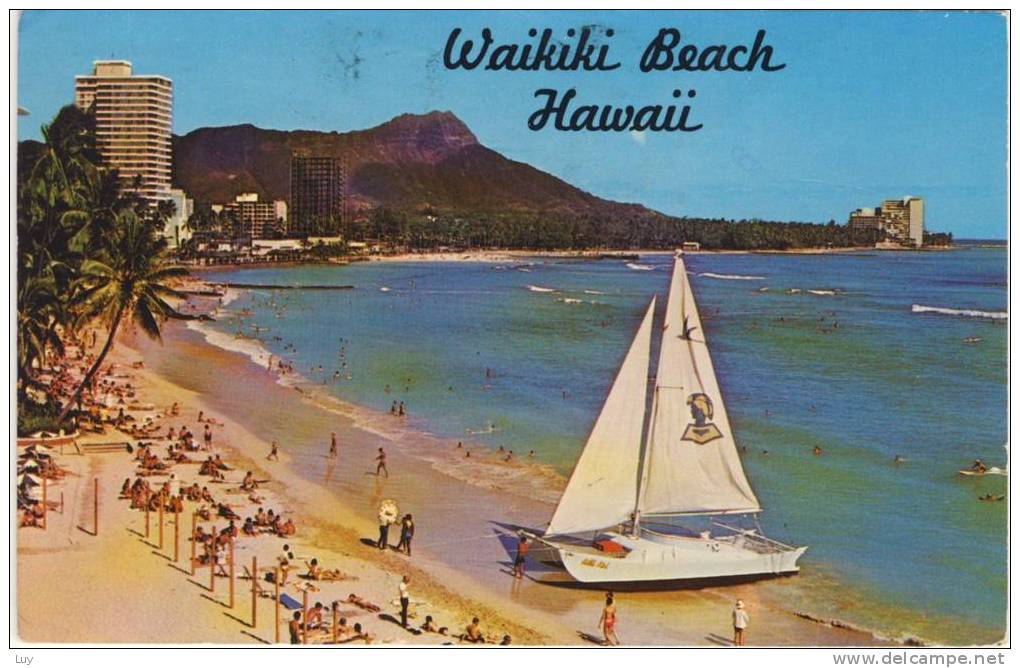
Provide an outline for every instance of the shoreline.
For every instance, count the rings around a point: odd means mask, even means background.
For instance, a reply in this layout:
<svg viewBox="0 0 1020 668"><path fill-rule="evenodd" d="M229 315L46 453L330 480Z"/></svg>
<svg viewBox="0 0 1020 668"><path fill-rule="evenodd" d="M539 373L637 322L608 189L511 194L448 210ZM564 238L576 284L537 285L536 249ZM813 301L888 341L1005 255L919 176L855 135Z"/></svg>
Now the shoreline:
<svg viewBox="0 0 1020 668"><path fill-rule="evenodd" d="M598 591L563 590L526 581L521 585L489 565L476 564L457 567L434 553L444 545L471 544L477 540L420 514L427 498L461 516L483 502L508 504L507 520L547 515L552 506L523 498L509 502L505 489L480 490L432 464L409 478L397 473L397 467L413 470L420 456L396 445L397 435L373 432L358 423L359 408L334 399L336 411L295 387L282 384L242 351L220 349L195 329L171 323L166 333L169 344L165 349L142 338L117 345L114 360L124 365L131 358L144 360L145 369L129 371L143 382L146 400L157 405L171 396L188 396L187 413L202 410L224 423L222 450L230 453L229 460L261 472L270 470L261 459L268 450L268 437L259 426L258 405L272 405L293 419L321 420L333 424L341 435L341 462L349 458L367 463L378 444L395 443L390 453L402 507L406 498L414 512L425 544L410 561L389 552L382 555L362 544L375 533L374 505L382 495L393 495L393 481L372 482L358 471L326 473L321 483L311 481L322 472L322 455L300 447L303 434L294 434L291 445L284 442L282 461L271 468L271 491L297 520L300 540L294 540L326 565L357 574L366 582L355 590L379 604L389 600L387 588L395 589L394 573L411 572L413 591L423 593L440 624L461 629L471 611L482 611L484 628L497 627L511 634L516 643L563 645L582 644L577 628L589 628L598 609ZM752 644L856 646L893 643L876 632L794 611L750 583L639 597L621 596L621 612L632 618L625 641L635 644L725 645L728 614L733 598L739 596L750 602L756 618ZM227 407L202 379L187 388L173 376L183 371L171 362L180 355L209 364L211 376L230 376L261 402L239 401ZM382 640L402 644L420 644L423 638L391 635ZM488 559L501 551L490 536L485 536ZM673 619L661 620L663 599L667 600ZM316 430L304 439L323 441L328 432ZM161 642L179 642L183 636L168 636ZM456 592L444 584L457 582ZM379 623L367 627L376 633Z"/></svg>
<svg viewBox="0 0 1020 668"><path fill-rule="evenodd" d="M417 262L425 263L442 262L515 263L537 258L579 260L634 261L635 256L670 256L676 251L659 249L613 250L501 250L481 249L479 250L412 252L350 256L326 260L290 261L274 263L240 263L208 265L192 265L194 270L209 273L246 268L282 268L306 265L335 265L342 266L360 262L375 263ZM684 251L691 255L832 255L879 252L946 252L956 250L957 246L935 246L918 248L835 247L810 247L790 249L769 249L753 250L731 249Z"/></svg>

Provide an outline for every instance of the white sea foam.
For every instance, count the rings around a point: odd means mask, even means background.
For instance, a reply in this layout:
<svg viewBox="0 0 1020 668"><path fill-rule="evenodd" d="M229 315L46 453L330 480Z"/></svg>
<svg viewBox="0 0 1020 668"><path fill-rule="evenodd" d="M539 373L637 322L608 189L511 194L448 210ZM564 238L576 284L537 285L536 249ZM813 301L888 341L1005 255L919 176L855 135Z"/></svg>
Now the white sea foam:
<svg viewBox="0 0 1020 668"><path fill-rule="evenodd" d="M225 350L242 354L248 357L255 363L264 368L268 365L270 354L260 341L245 337L240 337L227 333L219 331L199 321L188 321L186 324L187 328L202 334L207 342L212 345Z"/></svg>
<svg viewBox="0 0 1020 668"><path fill-rule="evenodd" d="M808 289L807 292L814 295L823 296L834 296L838 293L834 290L812 289Z"/></svg>
<svg viewBox="0 0 1020 668"><path fill-rule="evenodd" d="M632 270L649 271L653 270L654 266L635 263L627 263L626 266Z"/></svg>
<svg viewBox="0 0 1020 668"><path fill-rule="evenodd" d="M534 292L545 293L549 293L556 292L556 289L532 285L528 285L527 287L530 291Z"/></svg>
<svg viewBox="0 0 1020 668"><path fill-rule="evenodd" d="M579 304L583 302L583 300L574 298L562 298L558 301L561 301L567 304Z"/></svg>
<svg viewBox="0 0 1020 668"><path fill-rule="evenodd" d="M1002 311L985 311L973 309L954 309L913 304L911 310L915 313L936 313L946 315L981 318L1004 320L1008 318L1008 312Z"/></svg>
<svg viewBox="0 0 1020 668"><path fill-rule="evenodd" d="M601 291L595 290L583 290L584 294L595 295L605 295L606 293Z"/></svg>
<svg viewBox="0 0 1020 668"><path fill-rule="evenodd" d="M389 292L391 288L384 286L382 287L381 287L378 289L382 292Z"/></svg>
<svg viewBox="0 0 1020 668"><path fill-rule="evenodd" d="M699 274L699 276L724 280L765 280L765 277L761 276L737 275L723 274L719 274L711 272L704 272Z"/></svg>

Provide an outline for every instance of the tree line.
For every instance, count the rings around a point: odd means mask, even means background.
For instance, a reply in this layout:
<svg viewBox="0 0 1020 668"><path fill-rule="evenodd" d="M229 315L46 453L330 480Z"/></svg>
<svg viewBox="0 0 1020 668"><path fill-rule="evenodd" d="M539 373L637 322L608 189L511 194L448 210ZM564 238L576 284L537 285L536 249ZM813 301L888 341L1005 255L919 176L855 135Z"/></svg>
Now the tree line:
<svg viewBox="0 0 1020 668"><path fill-rule="evenodd" d="M187 272L171 263L161 231L174 212L172 201L151 205L131 192L137 181L125 187L118 173L101 165L92 115L67 105L42 130L44 142L24 145L18 156L17 203L17 380L19 433L64 427L71 412L89 387L113 345L118 330L128 321L149 336L159 338L163 320L184 317L167 301L181 296L169 283ZM82 332L102 330L105 342L66 401L54 395L40 376L47 367L65 355L65 342L83 343Z"/></svg>
<svg viewBox="0 0 1020 668"><path fill-rule="evenodd" d="M443 247L492 247L545 250L562 249L666 249L678 247L685 242L698 242L702 248L716 250L782 250L804 248L866 246L880 240L876 234L849 228L831 221L826 224L756 220L736 220L687 217L670 217L650 212L617 215L514 212L460 214L427 209L410 210L380 206L341 226L346 238L359 241L371 239L422 250Z"/></svg>

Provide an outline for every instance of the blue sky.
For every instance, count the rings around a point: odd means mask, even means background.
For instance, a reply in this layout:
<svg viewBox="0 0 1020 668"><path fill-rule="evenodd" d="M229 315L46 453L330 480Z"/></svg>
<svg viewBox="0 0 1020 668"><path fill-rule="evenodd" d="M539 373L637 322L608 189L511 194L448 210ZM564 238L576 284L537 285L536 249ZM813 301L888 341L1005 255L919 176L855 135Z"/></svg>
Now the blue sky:
<svg viewBox="0 0 1020 668"><path fill-rule="evenodd" d="M669 214L844 222L850 209L909 194L926 197L927 229L951 231L959 237L1006 237L1006 21L996 14L948 12L441 12L147 12L31 12L22 16L19 33L18 103L32 113L20 119L19 138L39 138L39 127L73 99L73 76L90 72L92 60L114 57L133 61L136 73L158 73L174 79L174 130L180 135L199 127L249 123L265 128L343 131L371 127L403 112L454 111L485 145L558 176L599 196L642 203ZM568 28L588 24L614 28L610 54L623 65L613 72L500 72L445 70L440 57L451 29L461 27L469 38L490 26L498 41L527 41L527 29L550 27L562 38ZM673 88L697 89L690 118L705 127L695 133L595 133L528 130L526 120L538 107L536 88L577 89L579 104L671 104ZM678 28L686 44L750 44L761 27L786 68L777 72L640 73L638 64L642 51L661 26Z"/></svg>

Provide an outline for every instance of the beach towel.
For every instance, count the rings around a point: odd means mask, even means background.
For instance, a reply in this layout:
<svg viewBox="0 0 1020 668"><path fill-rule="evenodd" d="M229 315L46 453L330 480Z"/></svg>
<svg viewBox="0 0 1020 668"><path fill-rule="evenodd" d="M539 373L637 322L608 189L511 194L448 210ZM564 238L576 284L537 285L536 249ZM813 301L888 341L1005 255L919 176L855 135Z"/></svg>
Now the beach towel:
<svg viewBox="0 0 1020 668"><path fill-rule="evenodd" d="M285 593L280 593L280 603L289 610L299 610L303 607L301 603L296 600L292 597Z"/></svg>

